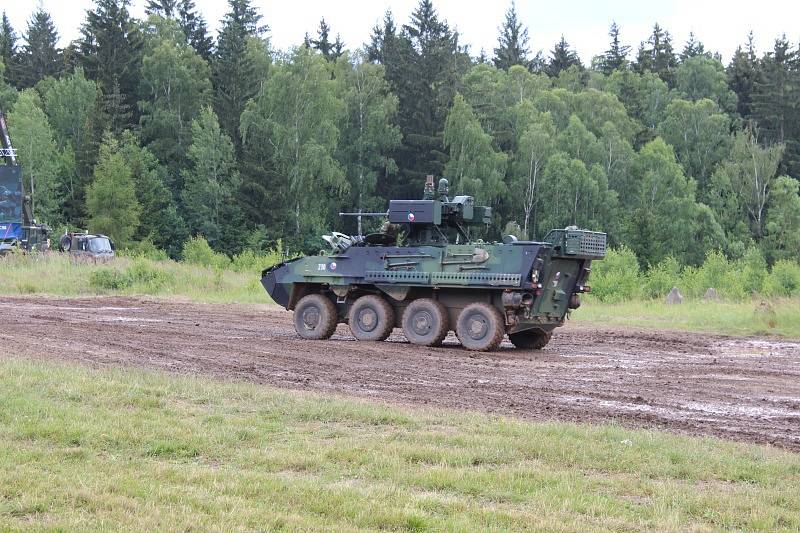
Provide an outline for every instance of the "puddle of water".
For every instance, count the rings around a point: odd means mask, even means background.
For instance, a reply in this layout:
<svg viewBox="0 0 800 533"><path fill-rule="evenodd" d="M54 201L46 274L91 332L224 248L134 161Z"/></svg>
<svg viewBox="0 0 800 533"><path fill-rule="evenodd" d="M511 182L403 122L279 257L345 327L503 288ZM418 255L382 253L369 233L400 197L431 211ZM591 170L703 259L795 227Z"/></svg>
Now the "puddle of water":
<svg viewBox="0 0 800 533"><path fill-rule="evenodd" d="M125 317L119 316L114 317L102 317L97 320L104 322L164 322L159 319L141 318Z"/></svg>

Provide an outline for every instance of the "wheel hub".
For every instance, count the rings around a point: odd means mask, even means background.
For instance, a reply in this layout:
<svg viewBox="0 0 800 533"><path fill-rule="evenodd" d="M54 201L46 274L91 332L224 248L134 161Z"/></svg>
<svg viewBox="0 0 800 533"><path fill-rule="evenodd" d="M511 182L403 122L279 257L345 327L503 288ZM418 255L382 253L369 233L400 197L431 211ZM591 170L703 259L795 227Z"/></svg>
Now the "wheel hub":
<svg viewBox="0 0 800 533"><path fill-rule="evenodd" d="M474 315L470 317L469 324L468 333L471 338L475 340L479 340L486 336L488 329L488 323L484 317L478 315Z"/></svg>
<svg viewBox="0 0 800 533"><path fill-rule="evenodd" d="M372 308L366 308L359 311L357 319L358 319L358 326L364 331L368 332L374 330L377 326L378 322L378 318L377 313Z"/></svg>
<svg viewBox="0 0 800 533"><path fill-rule="evenodd" d="M415 334L422 336L428 335L433 327L433 316L427 311L420 311L413 316L412 327Z"/></svg>
<svg viewBox="0 0 800 533"><path fill-rule="evenodd" d="M309 330L313 330L319 325L320 321L320 311L315 307L309 307L303 311L302 317L302 321L305 328Z"/></svg>

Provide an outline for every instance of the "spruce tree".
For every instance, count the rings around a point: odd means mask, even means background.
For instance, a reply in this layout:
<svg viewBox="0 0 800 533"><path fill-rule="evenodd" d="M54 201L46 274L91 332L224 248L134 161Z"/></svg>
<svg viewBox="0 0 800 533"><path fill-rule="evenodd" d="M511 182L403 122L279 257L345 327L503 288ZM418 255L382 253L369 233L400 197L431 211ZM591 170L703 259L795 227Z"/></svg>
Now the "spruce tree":
<svg viewBox="0 0 800 533"><path fill-rule="evenodd" d="M193 0L180 0L178 7L178 21L180 25L187 37L188 42L203 59L210 61L212 56L213 48L213 40L209 35L206 22L202 16L197 11Z"/></svg>
<svg viewBox="0 0 800 533"><path fill-rule="evenodd" d="M225 15L218 39L217 49L212 61L212 80L214 87L214 109L223 130L238 150L241 145L239 129L240 116L248 100L255 96L260 84L256 71L256 66L250 54L247 53L247 40L252 37L260 37L268 28L258 25L262 17L251 4L251 0L229 0L230 11Z"/></svg>
<svg viewBox="0 0 800 533"><path fill-rule="evenodd" d="M758 123L761 134L771 141L781 143L786 140L788 123L793 119L795 104L789 100L792 78L790 70L796 54L791 47L785 35L775 41L773 50L765 55L761 61L759 74L754 85L753 116Z"/></svg>
<svg viewBox="0 0 800 533"><path fill-rule="evenodd" d="M458 37L445 20L440 20L431 0L421 0L412 13L410 23L404 26L397 41L395 53L398 63L394 68L387 67L387 75L398 95L400 108L398 119L403 135L403 145L397 159L403 175L403 194L413 194L417 193L426 174L442 175L447 156L443 150L442 134L447 110L451 104L460 75Z"/></svg>
<svg viewBox="0 0 800 533"><path fill-rule="evenodd" d="M58 35L52 17L40 7L33 15L28 24L27 32L24 37L25 43L20 54L18 72L19 84L23 87L30 87L34 85L40 80L48 76L57 77L61 71L60 52L57 47Z"/></svg>
<svg viewBox="0 0 800 533"><path fill-rule="evenodd" d="M547 74L552 77L556 77L564 70L574 65L580 68L584 68L576 51L572 50L569 45L564 36L562 35L559 41L551 52L551 58L547 67Z"/></svg>
<svg viewBox="0 0 800 533"><path fill-rule="evenodd" d="M640 45L635 66L635 70L640 73L651 72L657 75L671 88L675 86L675 71L678 65L678 61L673 48L671 35L665 31L656 23L653 28L653 32L648 40Z"/></svg>
<svg viewBox="0 0 800 533"><path fill-rule="evenodd" d="M17 38L16 33L11 24L4 10L0 22L0 61L5 67L5 77L10 83L14 84L15 80L15 71L17 59L17 47L16 49Z"/></svg>
<svg viewBox="0 0 800 533"><path fill-rule="evenodd" d="M178 0L147 0L145 7L145 13L149 15L158 15L164 18L172 18L177 14Z"/></svg>
<svg viewBox="0 0 800 533"><path fill-rule="evenodd" d="M539 53L533 62L528 58L530 51L528 47L529 38L528 29L519 20L514 1L506 12L504 21L499 29L500 33L498 40L498 47L494 49L494 55L493 62L495 67L506 70L515 65L522 65L527 68L531 69L534 64L538 63Z"/></svg>
<svg viewBox="0 0 800 533"><path fill-rule="evenodd" d="M793 50L785 35L776 40L772 51L767 53L761 61L759 72L754 85L752 108L752 118L756 121L760 133L766 142L784 144L786 148L780 170L795 175L800 171L800 126L800 92L797 87L800 76L798 72L798 52Z"/></svg>
<svg viewBox="0 0 800 533"><path fill-rule="evenodd" d="M744 50L740 45L737 49L727 69L728 83L730 89L736 93L738 99L737 104L737 111L741 117L748 119L752 113L752 95L754 86L758 72L758 60L755 49L754 42L754 37L752 31L748 35L748 41Z"/></svg>
<svg viewBox="0 0 800 533"><path fill-rule="evenodd" d="M616 22L613 21L608 34L611 39L610 43L610 47L601 57L599 66L599 70L608 76L615 70L626 67L628 63L627 57L630 51L631 46L622 45L620 41L620 30Z"/></svg>
<svg viewBox="0 0 800 533"><path fill-rule="evenodd" d="M135 109L136 94L140 78L139 74L143 43L141 34L135 21L127 10L131 0L96 0L95 10L87 11L86 20L81 28L81 36L78 47L79 62L84 68L87 77L96 81L105 95L118 95L113 97L119 100L118 108L126 111L114 115L118 118ZM136 117L129 115L134 122Z"/></svg>
<svg viewBox="0 0 800 533"><path fill-rule="evenodd" d="M331 61L336 59L342 55L344 46L338 34L334 42L330 42L330 27L323 17L320 21L319 27L317 33L317 39L309 39L306 34L307 46L320 52L327 60Z"/></svg>
<svg viewBox="0 0 800 533"><path fill-rule="evenodd" d="M693 32L690 32L689 37L680 56L680 61L683 62L692 57L703 55L710 56L710 54L706 52L703 43L697 40Z"/></svg>
<svg viewBox="0 0 800 533"><path fill-rule="evenodd" d="M371 31L370 41L366 46L367 59L372 62L383 63L388 69L390 51L397 37L397 30L391 10L387 10L384 15L383 24L376 24ZM306 34L307 47L310 46L310 40Z"/></svg>

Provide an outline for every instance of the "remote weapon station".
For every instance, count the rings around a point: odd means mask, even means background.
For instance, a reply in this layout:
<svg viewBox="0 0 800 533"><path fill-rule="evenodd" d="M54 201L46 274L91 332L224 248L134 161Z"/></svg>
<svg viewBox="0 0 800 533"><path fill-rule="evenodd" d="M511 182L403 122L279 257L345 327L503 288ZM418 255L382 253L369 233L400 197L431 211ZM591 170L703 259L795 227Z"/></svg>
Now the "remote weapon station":
<svg viewBox="0 0 800 533"><path fill-rule="evenodd" d="M509 235L500 243L488 243L470 238L470 228L491 223L491 208L475 205L472 196L448 197L448 180L440 179L437 191L432 176L428 176L422 200L391 200L387 213L345 213L341 215L387 217L381 232L352 237L337 232L323 237L332 249L328 254L292 259L262 271L262 284L275 302L294 312L294 323L297 333L304 339L329 339L339 323L347 323L356 340L384 341L396 326L401 328L410 343L428 346L440 345L450 330L454 330L462 345L469 350L496 350L506 334L517 348L540 349L548 343L555 328L563 324L568 311L580 305L579 293L590 292L587 283L592 261L605 257L606 234L571 228L549 231L543 242L521 241Z"/></svg>

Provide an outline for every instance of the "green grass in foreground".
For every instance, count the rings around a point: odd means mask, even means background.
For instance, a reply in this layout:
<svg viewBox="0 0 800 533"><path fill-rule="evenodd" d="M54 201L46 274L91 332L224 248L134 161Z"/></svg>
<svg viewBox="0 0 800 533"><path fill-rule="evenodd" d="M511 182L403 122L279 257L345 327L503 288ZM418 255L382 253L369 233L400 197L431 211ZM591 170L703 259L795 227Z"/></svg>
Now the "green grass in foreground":
<svg viewBox="0 0 800 533"><path fill-rule="evenodd" d="M746 301L742 302L709 302L689 300L679 305L668 305L659 300L635 301L613 304L603 303L587 297L582 306L572 314L571 318L579 322L624 326L636 326L648 328L661 328L713 332L740 335L778 335L794 338L800 338L800 298Z"/></svg>
<svg viewBox="0 0 800 533"><path fill-rule="evenodd" d="M0 530L57 528L67 530L309 529L494 530L530 528L552 530L800 529L800 456L776 449L657 432L557 423L537 424L482 415L435 410L414 411L309 394L280 391L253 385L123 370L95 370L53 363L11 359L0 362Z"/></svg>

